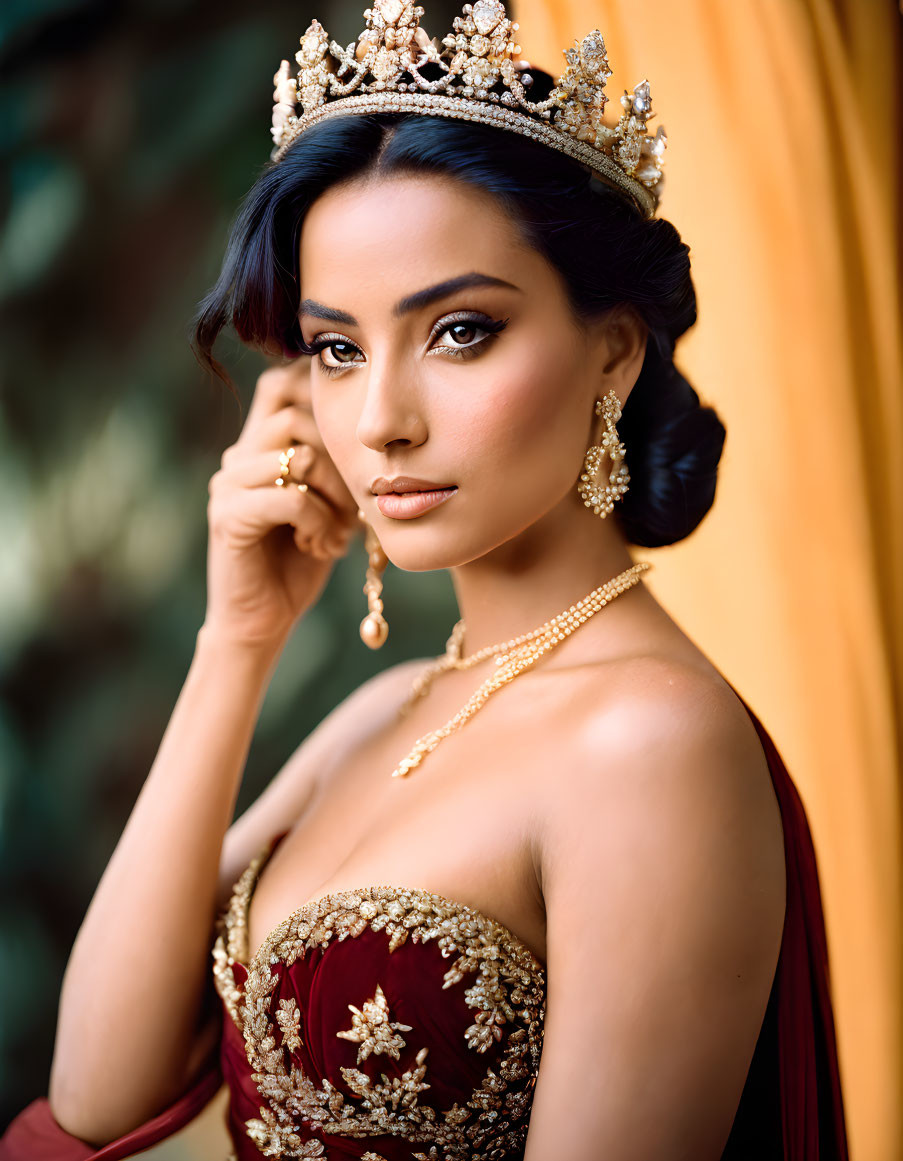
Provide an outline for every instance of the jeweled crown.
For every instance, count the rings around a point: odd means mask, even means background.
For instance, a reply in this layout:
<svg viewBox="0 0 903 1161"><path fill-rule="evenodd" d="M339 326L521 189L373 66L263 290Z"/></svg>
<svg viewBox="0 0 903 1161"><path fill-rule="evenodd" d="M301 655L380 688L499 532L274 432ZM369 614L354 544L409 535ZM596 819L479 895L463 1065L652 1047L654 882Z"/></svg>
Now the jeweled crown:
<svg viewBox="0 0 903 1161"><path fill-rule="evenodd" d="M648 218L655 214L663 184L662 164L667 139L662 125L651 138L645 128L653 115L649 86L645 79L620 98L623 111L616 125L604 124L605 86L611 74L602 33L596 28L564 53L568 65L547 98L532 102L525 91L534 83L514 37L519 25L510 21L502 0L481 0L466 4L441 44L418 24L425 9L403 0L378 0L364 12L368 24L356 41L344 48L330 38L315 18L302 37L295 58L299 67L295 78L286 59L275 75L272 160L277 163L303 130L327 117L380 111L409 112L476 121L523 134L567 154L628 195Z"/></svg>

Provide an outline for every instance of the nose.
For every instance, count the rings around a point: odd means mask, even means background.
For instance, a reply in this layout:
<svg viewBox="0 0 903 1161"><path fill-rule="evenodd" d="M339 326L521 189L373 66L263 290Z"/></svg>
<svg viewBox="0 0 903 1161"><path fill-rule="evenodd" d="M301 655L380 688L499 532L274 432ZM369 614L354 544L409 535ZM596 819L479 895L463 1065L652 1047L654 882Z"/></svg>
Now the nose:
<svg viewBox="0 0 903 1161"><path fill-rule="evenodd" d="M381 365L371 362L362 409L359 416L356 434L361 443L374 450L382 452L396 446L417 446L427 439L427 431L418 391L410 373L400 372L396 361L384 361Z"/></svg>

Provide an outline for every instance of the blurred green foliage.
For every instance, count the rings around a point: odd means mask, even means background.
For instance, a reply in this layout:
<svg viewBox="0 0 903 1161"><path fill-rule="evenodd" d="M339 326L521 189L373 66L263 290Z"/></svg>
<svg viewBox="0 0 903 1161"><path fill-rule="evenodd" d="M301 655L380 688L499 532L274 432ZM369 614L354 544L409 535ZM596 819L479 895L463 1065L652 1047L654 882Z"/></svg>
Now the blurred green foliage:
<svg viewBox="0 0 903 1161"><path fill-rule="evenodd" d="M314 14L345 44L363 28L362 3L304 7L267 0L125 0L7 0L0 12L0 143L4 176L0 205L0 859L3 886L0 942L0 1126L47 1087L61 978L72 940L152 761L185 675L204 610L207 481L242 425L234 398L201 374L187 345L188 325L196 303L218 273L229 221L268 156L273 73ZM406 657L441 651L456 614L447 574L404 574L389 566L384 595L391 632L386 648L373 655L359 641L365 556L360 544L337 568L320 604L304 620L284 654L263 707L237 809L244 810L301 740L333 706L372 672ZM221 355L239 385L245 409L263 361L226 340ZM424 21L430 31L450 28L456 6L433 2Z"/></svg>

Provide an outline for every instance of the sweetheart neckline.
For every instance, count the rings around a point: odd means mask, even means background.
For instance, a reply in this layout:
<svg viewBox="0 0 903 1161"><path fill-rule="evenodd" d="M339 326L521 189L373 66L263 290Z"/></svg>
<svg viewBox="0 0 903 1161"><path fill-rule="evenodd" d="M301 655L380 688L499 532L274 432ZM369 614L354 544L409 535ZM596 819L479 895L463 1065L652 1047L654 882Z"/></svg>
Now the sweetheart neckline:
<svg viewBox="0 0 903 1161"><path fill-rule="evenodd" d="M253 954L246 953L247 963L235 957L235 962L239 963L246 972L250 972L261 955L281 929L288 926L301 912L342 896L358 894L366 896L370 892L388 891L397 894L406 894L421 897L425 896L453 909L459 914L463 913L473 916L503 933L514 945L528 956L537 970L545 976L546 966L532 950L507 926L479 909L436 892L417 887L405 887L389 884L375 884L331 891L307 901L292 911L265 935L262 942ZM251 903L256 890L260 875L279 843L290 831L285 831L275 837L260 852L267 851L266 856L257 869L244 904L242 917L246 944L249 948L249 918Z"/></svg>
<svg viewBox="0 0 903 1161"><path fill-rule="evenodd" d="M526 944L509 928L496 919L477 908L424 888L404 887L388 884L378 884L330 892L304 903L290 913L266 934L254 955L247 955L247 963L235 958L245 971L249 972L261 953L271 942L278 931L289 923L303 910L344 894L354 894L383 890L432 897L459 912L466 912L502 931L513 944L527 954L539 970L545 975L546 966ZM257 858L265 855L256 871L244 904L242 919L244 927L245 943L249 945L249 915L251 903L262 871L279 844L290 832L290 828L273 836L258 853ZM758 717L730 681L723 679L742 705L761 740L762 727Z"/></svg>

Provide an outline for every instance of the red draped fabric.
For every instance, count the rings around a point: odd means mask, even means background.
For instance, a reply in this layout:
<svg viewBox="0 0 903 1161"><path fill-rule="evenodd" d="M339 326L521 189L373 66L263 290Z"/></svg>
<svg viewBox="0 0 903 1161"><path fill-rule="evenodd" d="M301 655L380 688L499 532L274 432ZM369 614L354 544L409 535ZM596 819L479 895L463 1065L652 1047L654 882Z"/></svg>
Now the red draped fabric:
<svg viewBox="0 0 903 1161"><path fill-rule="evenodd" d="M180 1130L198 1115L221 1087L222 1075L218 1061L214 1059L201 1073L189 1089L161 1113L125 1135L97 1150L63 1130L53 1117L46 1096L34 1100L13 1120L0 1140L0 1158L4 1161L121 1161L149 1148Z"/></svg>
<svg viewBox="0 0 903 1161"><path fill-rule="evenodd" d="M754 1136L762 1131L761 1118L777 1105L783 1161L848 1161L845 1118L837 1054L825 928L816 858L805 809L796 787L763 723L734 689L755 725L767 759L782 816L787 874L787 892L784 928L776 975L763 1027L763 1037L773 1029L773 1055L770 1067L760 1039L723 1161L764 1160L765 1154L749 1149ZM764 1093L770 1086L777 1100L768 1105Z"/></svg>
<svg viewBox="0 0 903 1161"><path fill-rule="evenodd" d="M772 740L752 710L743 702L760 736L782 814L787 872L787 901L781 949L769 1004L723 1161L849 1161L837 1055L824 922L816 859L805 810L796 788ZM226 1078L233 1102L256 1104L254 1086L242 1050L241 1038L231 1021L225 1017L219 1058L211 1062L185 1092L159 1115L98 1150L65 1132L54 1120L46 1096L33 1101L13 1121L0 1141L0 1161L117 1161L143 1151L183 1128L208 1104ZM240 1157L254 1157L257 1149L242 1132L241 1117L229 1117L229 1127ZM334 1144L327 1139L325 1159L359 1155L365 1144L346 1152L347 1142Z"/></svg>

